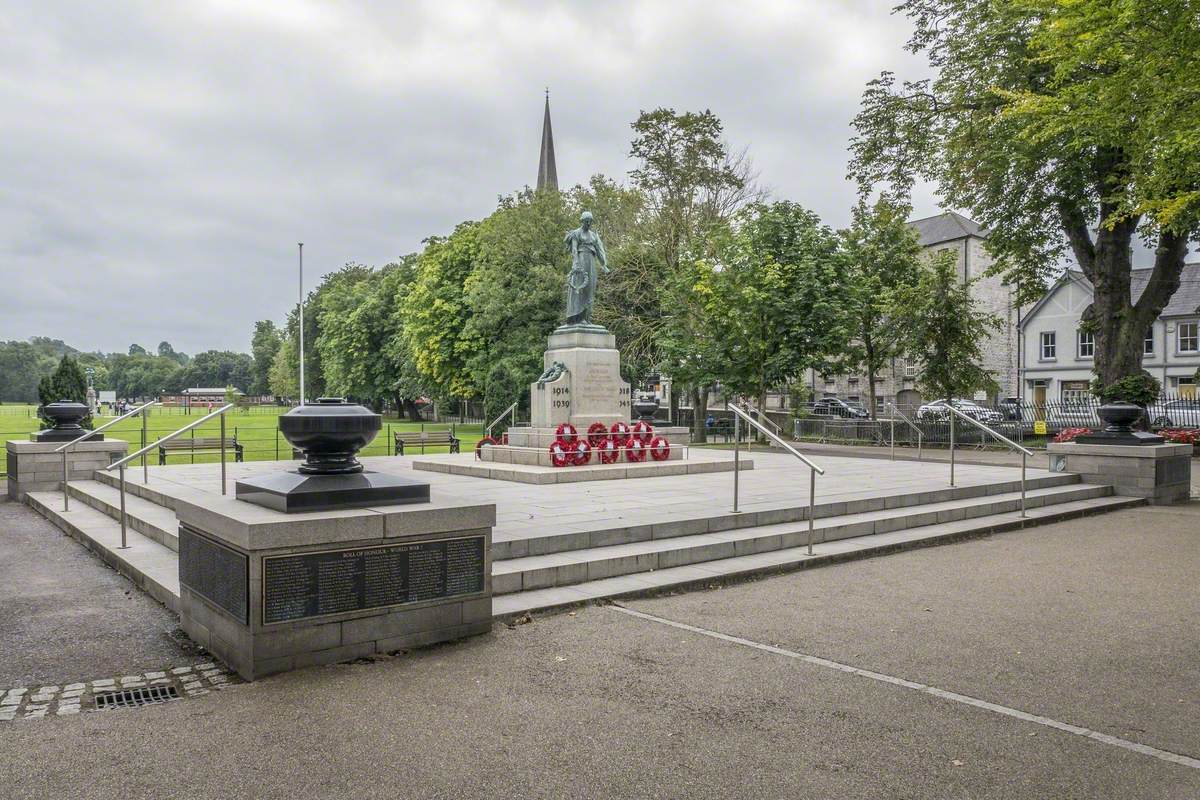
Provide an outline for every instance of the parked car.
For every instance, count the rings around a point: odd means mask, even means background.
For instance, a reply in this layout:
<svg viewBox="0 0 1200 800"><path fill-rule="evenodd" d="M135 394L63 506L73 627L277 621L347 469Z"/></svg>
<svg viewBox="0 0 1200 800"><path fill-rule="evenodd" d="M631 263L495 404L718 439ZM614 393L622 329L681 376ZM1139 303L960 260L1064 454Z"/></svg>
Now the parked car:
<svg viewBox="0 0 1200 800"><path fill-rule="evenodd" d="M1200 399L1194 398L1181 398L1151 405L1146 409L1154 428L1200 427Z"/></svg>
<svg viewBox="0 0 1200 800"><path fill-rule="evenodd" d="M1045 410L1046 421L1051 427L1060 429L1071 428L1097 428L1102 425L1094 405L1085 401L1064 401L1059 403L1048 403Z"/></svg>
<svg viewBox="0 0 1200 800"><path fill-rule="evenodd" d="M1001 423L1004 417L998 412L987 408L974 401L959 398L950 401L957 410L978 421L987 424ZM946 421L950 415L947 409L948 401L943 398L921 406L917 413L918 419L922 421Z"/></svg>
<svg viewBox="0 0 1200 800"><path fill-rule="evenodd" d="M825 417L835 417L861 419L870 417L867 410L860 404L842 400L838 398L821 398L812 403L810 411L814 416Z"/></svg>
<svg viewBox="0 0 1200 800"><path fill-rule="evenodd" d="M1021 400L1015 397L1007 397L997 403L996 410L1001 414L1005 421L1021 421L1023 418L1023 410Z"/></svg>

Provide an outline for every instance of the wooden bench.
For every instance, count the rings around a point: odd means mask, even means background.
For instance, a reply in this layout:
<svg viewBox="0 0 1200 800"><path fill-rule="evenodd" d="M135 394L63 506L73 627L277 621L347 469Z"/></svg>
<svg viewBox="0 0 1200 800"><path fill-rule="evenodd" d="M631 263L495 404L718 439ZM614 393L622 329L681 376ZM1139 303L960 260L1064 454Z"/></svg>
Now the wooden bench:
<svg viewBox="0 0 1200 800"><path fill-rule="evenodd" d="M159 465L165 465L169 453L185 452L194 456L197 453L220 453L222 442L221 437L197 437L193 438L179 438L160 443L158 447L159 453ZM225 449L234 452L236 462L243 462L243 445L234 437L225 439Z"/></svg>
<svg viewBox="0 0 1200 800"><path fill-rule="evenodd" d="M422 455L427 445L449 445L449 453L460 453L460 440L454 436L450 430L436 430L438 431L394 432L395 446L395 455L403 456L406 445L420 445Z"/></svg>

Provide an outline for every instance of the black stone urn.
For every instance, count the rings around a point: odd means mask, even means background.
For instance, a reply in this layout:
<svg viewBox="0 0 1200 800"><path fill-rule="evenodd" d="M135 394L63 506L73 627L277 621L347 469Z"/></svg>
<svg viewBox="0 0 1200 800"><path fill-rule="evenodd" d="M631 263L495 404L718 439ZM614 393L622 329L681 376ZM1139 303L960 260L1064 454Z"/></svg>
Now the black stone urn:
<svg viewBox="0 0 1200 800"><path fill-rule="evenodd" d="M91 413L87 405L67 400L62 400L42 406L42 414L55 422L54 427L33 434L33 440L40 442L67 442L75 440L87 433L80 423ZM94 434L88 439L96 441L103 440L103 434Z"/></svg>
<svg viewBox="0 0 1200 800"><path fill-rule="evenodd" d="M1074 441L1085 444L1138 445L1151 445L1165 443L1163 437L1152 433L1134 430L1133 426L1145 412L1141 406L1125 401L1113 401L1100 406L1097 410L1097 414L1106 425L1104 429L1095 433L1079 435Z"/></svg>
<svg viewBox="0 0 1200 800"><path fill-rule="evenodd" d="M653 422L654 415L660 405L658 400L652 393L644 392L638 394L632 405L633 411L637 413L638 417L636 421L643 421L649 423Z"/></svg>
<svg viewBox="0 0 1200 800"><path fill-rule="evenodd" d="M306 461L297 468L300 473L308 475L347 475L363 472L363 466L355 457L358 451L370 443L382 428L381 416L360 405L348 403L342 398L321 397L314 403L294 408L279 418L279 429L288 442L305 453Z"/></svg>

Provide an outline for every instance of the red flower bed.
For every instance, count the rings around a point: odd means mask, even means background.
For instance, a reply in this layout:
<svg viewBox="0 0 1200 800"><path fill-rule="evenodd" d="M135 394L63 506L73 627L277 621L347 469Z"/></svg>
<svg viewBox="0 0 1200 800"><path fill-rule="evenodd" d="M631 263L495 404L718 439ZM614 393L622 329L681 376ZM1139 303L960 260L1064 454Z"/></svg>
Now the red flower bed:
<svg viewBox="0 0 1200 800"><path fill-rule="evenodd" d="M1200 445L1200 429L1169 429L1158 431L1167 441L1172 443Z"/></svg>
<svg viewBox="0 0 1200 800"><path fill-rule="evenodd" d="M1056 443L1061 443L1073 441L1078 436L1083 434L1092 433L1091 429L1083 427L1073 427L1064 429L1054 437L1052 441Z"/></svg>

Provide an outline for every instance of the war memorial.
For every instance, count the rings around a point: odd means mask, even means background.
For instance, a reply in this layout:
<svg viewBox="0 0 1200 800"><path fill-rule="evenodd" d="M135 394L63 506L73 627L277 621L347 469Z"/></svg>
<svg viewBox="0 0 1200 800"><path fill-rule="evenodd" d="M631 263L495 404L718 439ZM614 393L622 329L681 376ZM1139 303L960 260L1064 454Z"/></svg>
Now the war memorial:
<svg viewBox="0 0 1200 800"><path fill-rule="evenodd" d="M1051 446L1051 471L997 466L936 464L823 455L818 465L739 412L777 446L753 452L689 448L687 428L656 425L636 414L612 333L590 321L596 283L606 269L604 245L588 212L565 239L572 261L566 276L564 323L549 334L542 375L529 385L531 421L462 454L357 459L356 454L379 433L380 416L334 397L302 405L280 418L280 431L305 458L293 470L269 462L128 468L127 443L81 432L76 424L86 409L62 406L57 427L7 444L9 497L33 507L179 615L185 633L246 679L486 633L496 618L800 567L1138 505L1187 499L1192 448L1133 433L1116 408L1108 430L1091 441Z"/></svg>

